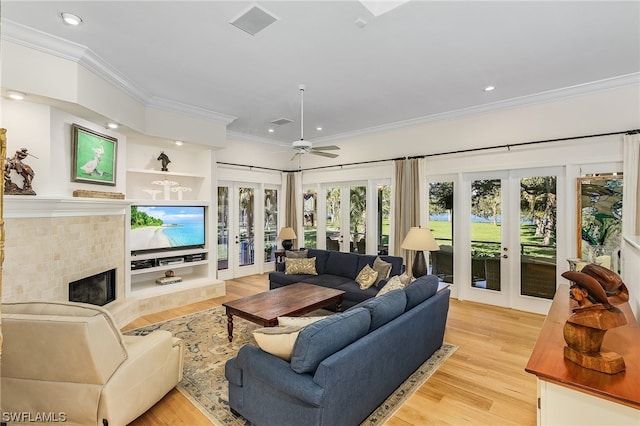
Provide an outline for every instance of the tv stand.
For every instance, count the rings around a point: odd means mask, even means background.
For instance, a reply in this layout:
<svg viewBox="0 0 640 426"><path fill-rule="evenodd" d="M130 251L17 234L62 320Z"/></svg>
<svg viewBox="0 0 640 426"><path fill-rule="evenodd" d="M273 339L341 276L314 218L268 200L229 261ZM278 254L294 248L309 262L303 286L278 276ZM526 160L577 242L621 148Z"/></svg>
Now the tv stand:
<svg viewBox="0 0 640 426"><path fill-rule="evenodd" d="M131 293L137 296L167 291L168 286L159 285L156 280L164 276L164 271L173 270L176 275L182 277L182 282L175 284L179 286L192 286L202 283L210 282L208 250L199 248L193 249L159 253L131 254Z"/></svg>

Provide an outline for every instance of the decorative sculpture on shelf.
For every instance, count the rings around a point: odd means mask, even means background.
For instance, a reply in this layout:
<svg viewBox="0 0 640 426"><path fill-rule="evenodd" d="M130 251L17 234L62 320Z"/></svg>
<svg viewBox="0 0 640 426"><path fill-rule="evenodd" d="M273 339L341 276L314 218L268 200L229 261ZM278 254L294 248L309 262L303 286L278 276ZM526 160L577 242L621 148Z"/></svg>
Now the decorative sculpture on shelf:
<svg viewBox="0 0 640 426"><path fill-rule="evenodd" d="M170 188L172 192L176 192L178 195L178 200L183 200L183 193L186 192L191 192L193 188L181 186L177 186L177 187Z"/></svg>
<svg viewBox="0 0 640 426"><path fill-rule="evenodd" d="M36 194L32 187L32 184L35 174L33 170L29 165L22 162L28 155L38 158L28 153L27 147L21 149L16 151L13 158L7 158L4 167L4 180L5 184L4 193L12 195L36 195ZM22 188L11 180L11 173L13 170L24 179Z"/></svg>
<svg viewBox="0 0 640 426"><path fill-rule="evenodd" d="M615 374L625 370L625 364L622 356L614 352L601 352L602 341L607 330L627 324L627 320L623 312L614 306L628 301L628 290L617 273L601 266L592 263L584 266L581 271L566 271L561 275L574 283L570 286L570 296L573 301L572 314L565 324L563 332L565 341L567 345L564 349L564 357L583 367L609 374Z"/></svg>
<svg viewBox="0 0 640 426"><path fill-rule="evenodd" d="M168 171L167 165L171 162L168 156L162 151L156 160L161 161L162 166L161 170L164 171Z"/></svg>

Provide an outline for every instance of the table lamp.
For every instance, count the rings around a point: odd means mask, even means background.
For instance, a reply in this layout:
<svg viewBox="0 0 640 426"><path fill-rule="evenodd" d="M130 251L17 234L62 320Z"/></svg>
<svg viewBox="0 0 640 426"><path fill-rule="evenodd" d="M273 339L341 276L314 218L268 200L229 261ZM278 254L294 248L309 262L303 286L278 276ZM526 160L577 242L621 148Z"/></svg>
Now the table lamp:
<svg viewBox="0 0 640 426"><path fill-rule="evenodd" d="M412 274L414 278L418 278L427 274L427 267L423 251L435 251L439 250L439 246L435 240L431 232L428 228L415 227L411 227L409 231L401 245L401 249L412 250L416 251L412 267Z"/></svg>
<svg viewBox="0 0 640 426"><path fill-rule="evenodd" d="M290 250L293 246L293 242L292 240L297 238L293 228L289 227L282 227L277 238L282 241L282 245L285 250Z"/></svg>

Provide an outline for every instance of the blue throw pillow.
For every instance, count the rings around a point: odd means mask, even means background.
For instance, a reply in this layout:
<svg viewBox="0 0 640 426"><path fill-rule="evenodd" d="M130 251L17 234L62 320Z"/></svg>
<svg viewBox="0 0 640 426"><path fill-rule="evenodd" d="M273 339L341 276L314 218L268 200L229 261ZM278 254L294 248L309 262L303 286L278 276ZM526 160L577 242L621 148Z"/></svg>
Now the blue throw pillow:
<svg viewBox="0 0 640 426"><path fill-rule="evenodd" d="M293 349L290 365L293 370L300 374L313 373L324 359L352 343L368 333L370 322L370 314L365 308L351 310L336 314L307 326L300 332Z"/></svg>
<svg viewBox="0 0 640 426"><path fill-rule="evenodd" d="M406 312L409 310L436 294L439 282L437 276L433 275L427 275L420 277L404 288L407 300Z"/></svg>

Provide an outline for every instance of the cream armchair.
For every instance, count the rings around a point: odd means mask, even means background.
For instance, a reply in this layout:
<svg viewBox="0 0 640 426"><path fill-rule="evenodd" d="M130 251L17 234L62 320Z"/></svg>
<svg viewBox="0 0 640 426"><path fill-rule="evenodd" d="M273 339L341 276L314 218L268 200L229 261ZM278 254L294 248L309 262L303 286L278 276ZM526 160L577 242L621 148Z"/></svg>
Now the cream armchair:
<svg viewBox="0 0 640 426"><path fill-rule="evenodd" d="M123 336L108 311L101 307L81 303L34 302L2 304L2 326L4 341L0 358L1 370L0 413L28 413L33 417L44 414L64 417L65 424L112 426L127 424L149 409L181 380L184 345L181 339L174 338L168 331L155 331L146 336Z"/></svg>

